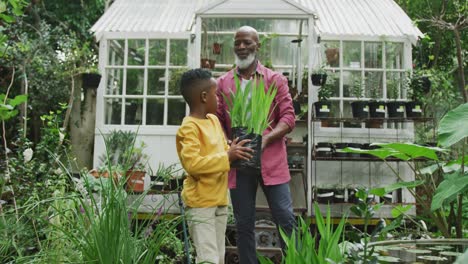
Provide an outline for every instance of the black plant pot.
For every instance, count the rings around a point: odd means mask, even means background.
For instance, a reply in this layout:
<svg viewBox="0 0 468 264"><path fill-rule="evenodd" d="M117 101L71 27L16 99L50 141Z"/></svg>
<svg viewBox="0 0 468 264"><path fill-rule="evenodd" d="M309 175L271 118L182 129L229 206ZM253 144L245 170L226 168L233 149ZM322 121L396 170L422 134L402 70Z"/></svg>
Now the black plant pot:
<svg viewBox="0 0 468 264"><path fill-rule="evenodd" d="M363 145L362 143L361 149L364 150L371 150L380 148L379 146L373 145L372 146L368 143L364 143ZM362 153L361 156L361 157L372 158L376 159L378 158L374 156L369 154Z"/></svg>
<svg viewBox="0 0 468 264"><path fill-rule="evenodd" d="M353 148L361 149L362 148L362 144L360 143L348 143L348 147ZM359 153L347 153L349 157L354 157L356 158L361 157L361 154Z"/></svg>
<svg viewBox="0 0 468 264"><path fill-rule="evenodd" d="M181 190L183 186L184 179L182 178L178 178L176 179L171 179L169 182L169 189L172 190Z"/></svg>
<svg viewBox="0 0 468 264"><path fill-rule="evenodd" d="M261 152L262 137L263 136L251 133L247 133L247 129L243 127L238 128L232 128L233 139L238 138L240 142L245 139L250 139L251 141L245 144L244 143L244 147L248 147L254 150L252 154L253 157L249 160L237 160L231 163L231 167L233 168L256 169L261 170Z"/></svg>
<svg viewBox="0 0 468 264"><path fill-rule="evenodd" d="M368 103L369 107L369 114L371 118L385 118L385 108L386 104L383 102L376 101L372 101Z"/></svg>
<svg viewBox="0 0 468 264"><path fill-rule="evenodd" d="M336 189L334 192L334 203L344 203L345 199L344 194L344 190L342 189Z"/></svg>
<svg viewBox="0 0 468 264"><path fill-rule="evenodd" d="M393 199L393 197L392 193L390 193L383 195L381 198L381 202L385 203L386 204L391 204Z"/></svg>
<svg viewBox="0 0 468 264"><path fill-rule="evenodd" d="M344 152L343 151L344 148L348 147L348 143L335 143L334 146L334 151L335 149L334 156L337 157L347 157L349 156L348 153Z"/></svg>
<svg viewBox="0 0 468 264"><path fill-rule="evenodd" d="M327 75L328 74L311 74L311 80L313 85L316 86L321 86L325 84L326 83Z"/></svg>
<svg viewBox="0 0 468 264"><path fill-rule="evenodd" d="M334 190L332 189L319 189L318 191L317 189L316 199L318 203L326 204L331 203L333 203L334 197Z"/></svg>
<svg viewBox="0 0 468 264"><path fill-rule="evenodd" d="M387 102L387 109L389 118L402 118L404 117L405 109L405 103L403 102L398 102L395 101L391 102Z"/></svg>
<svg viewBox="0 0 468 264"><path fill-rule="evenodd" d="M348 203L356 203L358 202L358 198L356 196L357 191L359 190L356 189L348 189Z"/></svg>
<svg viewBox="0 0 468 264"><path fill-rule="evenodd" d="M353 117L356 118L368 118L369 111L368 102L366 101L356 101L351 103Z"/></svg>
<svg viewBox="0 0 468 264"><path fill-rule="evenodd" d="M318 118L326 118L330 116L331 110L331 103L328 101L319 101L314 103L315 111L317 119Z"/></svg>
<svg viewBox="0 0 468 264"><path fill-rule="evenodd" d="M315 148L315 152L317 157L332 157L333 153L333 146L331 143L325 142L318 142Z"/></svg>
<svg viewBox="0 0 468 264"><path fill-rule="evenodd" d="M100 74L92 73L86 73L82 74L82 84L84 88L97 88L99 85L101 79L101 75Z"/></svg>
<svg viewBox="0 0 468 264"><path fill-rule="evenodd" d="M422 117L423 113L422 103L417 101L409 101L411 102L406 102L406 114L407 118L417 118Z"/></svg>

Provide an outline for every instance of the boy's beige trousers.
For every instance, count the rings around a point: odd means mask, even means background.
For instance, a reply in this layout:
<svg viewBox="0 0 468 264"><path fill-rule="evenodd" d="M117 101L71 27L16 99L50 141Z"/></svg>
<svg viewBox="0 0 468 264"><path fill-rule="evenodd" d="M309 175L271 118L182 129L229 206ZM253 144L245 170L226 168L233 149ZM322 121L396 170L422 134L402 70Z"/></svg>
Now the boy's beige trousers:
<svg viewBox="0 0 468 264"><path fill-rule="evenodd" d="M186 212L189 231L191 237L196 251L196 263L205 263L224 264L225 250L225 236L227 221L227 206L217 206L219 207L199 208L187 208Z"/></svg>

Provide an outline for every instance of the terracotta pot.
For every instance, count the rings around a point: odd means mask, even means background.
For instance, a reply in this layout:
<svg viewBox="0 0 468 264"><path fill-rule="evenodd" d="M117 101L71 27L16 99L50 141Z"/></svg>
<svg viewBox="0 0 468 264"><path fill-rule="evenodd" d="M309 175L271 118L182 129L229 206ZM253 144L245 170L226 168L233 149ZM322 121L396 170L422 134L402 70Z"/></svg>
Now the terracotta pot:
<svg viewBox="0 0 468 264"><path fill-rule="evenodd" d="M126 172L127 181L126 184L126 190L130 192L143 192L144 190L144 185L145 171L136 171L130 170Z"/></svg>

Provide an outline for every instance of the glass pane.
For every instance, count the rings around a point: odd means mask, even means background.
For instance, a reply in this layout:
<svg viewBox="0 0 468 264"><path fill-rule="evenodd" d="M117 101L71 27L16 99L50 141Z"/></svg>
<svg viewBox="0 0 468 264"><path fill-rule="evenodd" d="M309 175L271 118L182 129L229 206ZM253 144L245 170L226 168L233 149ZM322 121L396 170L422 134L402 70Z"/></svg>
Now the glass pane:
<svg viewBox="0 0 468 264"><path fill-rule="evenodd" d="M144 69L127 69L126 91L127 96L128 95L141 95L143 94L144 82Z"/></svg>
<svg viewBox="0 0 468 264"><path fill-rule="evenodd" d="M387 72L386 77L387 98L390 99L400 99L401 97L403 84L402 81L402 73L396 72Z"/></svg>
<svg viewBox="0 0 468 264"><path fill-rule="evenodd" d="M107 83L105 93L107 95L120 95L122 94L123 86L123 69L107 69Z"/></svg>
<svg viewBox="0 0 468 264"><path fill-rule="evenodd" d="M124 63L124 57L125 41L123 40L109 40L108 45L109 49L108 56L108 65L123 65Z"/></svg>
<svg viewBox="0 0 468 264"><path fill-rule="evenodd" d="M343 71L343 96L346 97L356 97L360 98L364 96L362 82L361 71Z"/></svg>
<svg viewBox="0 0 468 264"><path fill-rule="evenodd" d="M163 125L164 115L164 99L147 99L146 125Z"/></svg>
<svg viewBox="0 0 468 264"><path fill-rule="evenodd" d="M165 74L166 70L162 69L148 69L148 95L164 95L165 93Z"/></svg>
<svg viewBox="0 0 468 264"><path fill-rule="evenodd" d="M339 48L340 44L339 41L323 41L321 45L322 60L329 66L332 67L339 67Z"/></svg>
<svg viewBox="0 0 468 264"><path fill-rule="evenodd" d="M381 42L365 42L365 67L368 68L382 68L382 52L383 46Z"/></svg>
<svg viewBox="0 0 468 264"><path fill-rule="evenodd" d="M126 99L125 106L125 124L136 125L140 125L142 120L142 115L143 99Z"/></svg>
<svg viewBox="0 0 468 264"><path fill-rule="evenodd" d="M182 75L187 69L177 69L173 70L169 70L169 87L168 94L171 95L181 95L180 90L180 79Z"/></svg>
<svg viewBox="0 0 468 264"><path fill-rule="evenodd" d="M365 72L365 85L366 95L368 98L377 99L381 99L383 95L383 73L381 72Z"/></svg>
<svg viewBox="0 0 468 264"><path fill-rule="evenodd" d="M247 25L254 27L258 32L271 32L282 33L299 32L300 22L301 20L297 19L282 19L260 18L234 18L209 18L203 19L204 24L208 25L207 30L210 31L226 31L235 32L238 28L242 26ZM302 26L302 30L303 34L308 31L307 19L301 21L305 21ZM232 33L231 37L234 35Z"/></svg>
<svg viewBox="0 0 468 264"><path fill-rule="evenodd" d="M188 41L186 40L177 40L171 39L170 42L170 65L182 66L186 66L187 64L187 56L188 58L187 49Z"/></svg>
<svg viewBox="0 0 468 264"><path fill-rule="evenodd" d="M332 96L330 97L339 97L340 95L339 71L327 71L327 79L325 85L320 89L324 89L322 88L328 89L332 91Z"/></svg>
<svg viewBox="0 0 468 264"><path fill-rule="evenodd" d="M168 99L168 114L167 125L180 125L182 121L182 120L185 116L186 110L186 104L184 100L185 99Z"/></svg>
<svg viewBox="0 0 468 264"><path fill-rule="evenodd" d="M134 39L132 40L128 40L128 65L144 65L145 63L145 40L143 39Z"/></svg>
<svg viewBox="0 0 468 264"><path fill-rule="evenodd" d="M343 44L343 53L344 51L343 58L344 63L343 67L358 68L362 67L361 66L360 61L361 63L361 42L356 42L344 41Z"/></svg>
<svg viewBox="0 0 468 264"><path fill-rule="evenodd" d="M353 118L352 111L351 101L344 101L343 104L343 117L346 118ZM343 127L350 128L361 128L362 126L361 122L357 121L352 121L348 122L343 122Z"/></svg>
<svg viewBox="0 0 468 264"><path fill-rule="evenodd" d="M402 69L403 67L403 44L401 43L387 42L386 45L386 68L391 69Z"/></svg>
<svg viewBox="0 0 468 264"><path fill-rule="evenodd" d="M105 100L105 124L116 124L120 125L121 123L121 115L122 99L116 98L108 98L106 99Z"/></svg>
<svg viewBox="0 0 468 264"><path fill-rule="evenodd" d="M157 39L153 40L149 40L149 65L165 65L166 63L166 45L167 41L164 39Z"/></svg>

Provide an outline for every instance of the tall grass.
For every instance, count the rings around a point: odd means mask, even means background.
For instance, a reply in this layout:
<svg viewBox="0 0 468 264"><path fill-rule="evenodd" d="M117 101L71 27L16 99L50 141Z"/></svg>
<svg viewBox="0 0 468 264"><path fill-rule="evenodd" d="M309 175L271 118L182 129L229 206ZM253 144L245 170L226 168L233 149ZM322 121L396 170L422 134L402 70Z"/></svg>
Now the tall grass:
<svg viewBox="0 0 468 264"><path fill-rule="evenodd" d="M73 248L78 257L80 263L100 263L104 264L127 263L155 263L162 253L161 249L166 237L172 236L181 221L181 217L165 220L164 224L154 224L156 220L136 221L135 218L146 194L146 192L129 204L125 187L125 179L112 177L106 179L98 178L91 182L91 178L86 173L82 173L80 179L74 179L76 192L64 195L63 200L73 204L64 209L56 206L50 223L53 230L69 248ZM117 175L122 172L113 171L115 167L109 161L108 166L109 175ZM153 214L157 218L162 212L158 211L163 205L155 207ZM127 169L131 168L133 164L130 160L128 164L122 166ZM48 252L45 248L42 254L44 259ZM64 223L75 223L71 226L62 224Z"/></svg>
<svg viewBox="0 0 468 264"><path fill-rule="evenodd" d="M243 127L247 128L247 132L262 135L263 131L270 125L269 121L271 112L270 110L274 99L277 93L277 89L274 83L265 92L265 83L263 79L257 80L256 77L248 83L244 89L242 89L240 81L236 74L234 75L236 88L235 92L231 91L228 96L223 94L224 99L228 107L228 112L231 119L231 127Z"/></svg>
<svg viewBox="0 0 468 264"><path fill-rule="evenodd" d="M317 235L312 235L310 228L310 220L305 221L301 218L299 218L297 229L289 236L280 228L280 233L286 245L285 255L283 258L282 263L289 264L308 264L312 263L317 264L342 263L344 262L344 254L339 246L340 239L343 235L343 231L346 220L347 219L343 216L335 230L332 223L330 212L330 208L327 208L327 214L325 219L321 214L320 209L317 203L314 204L315 212L315 218L316 224L320 237L318 241L318 246L316 243L317 239ZM271 260L263 256L259 255L259 260L261 264L269 264L273 263Z"/></svg>

